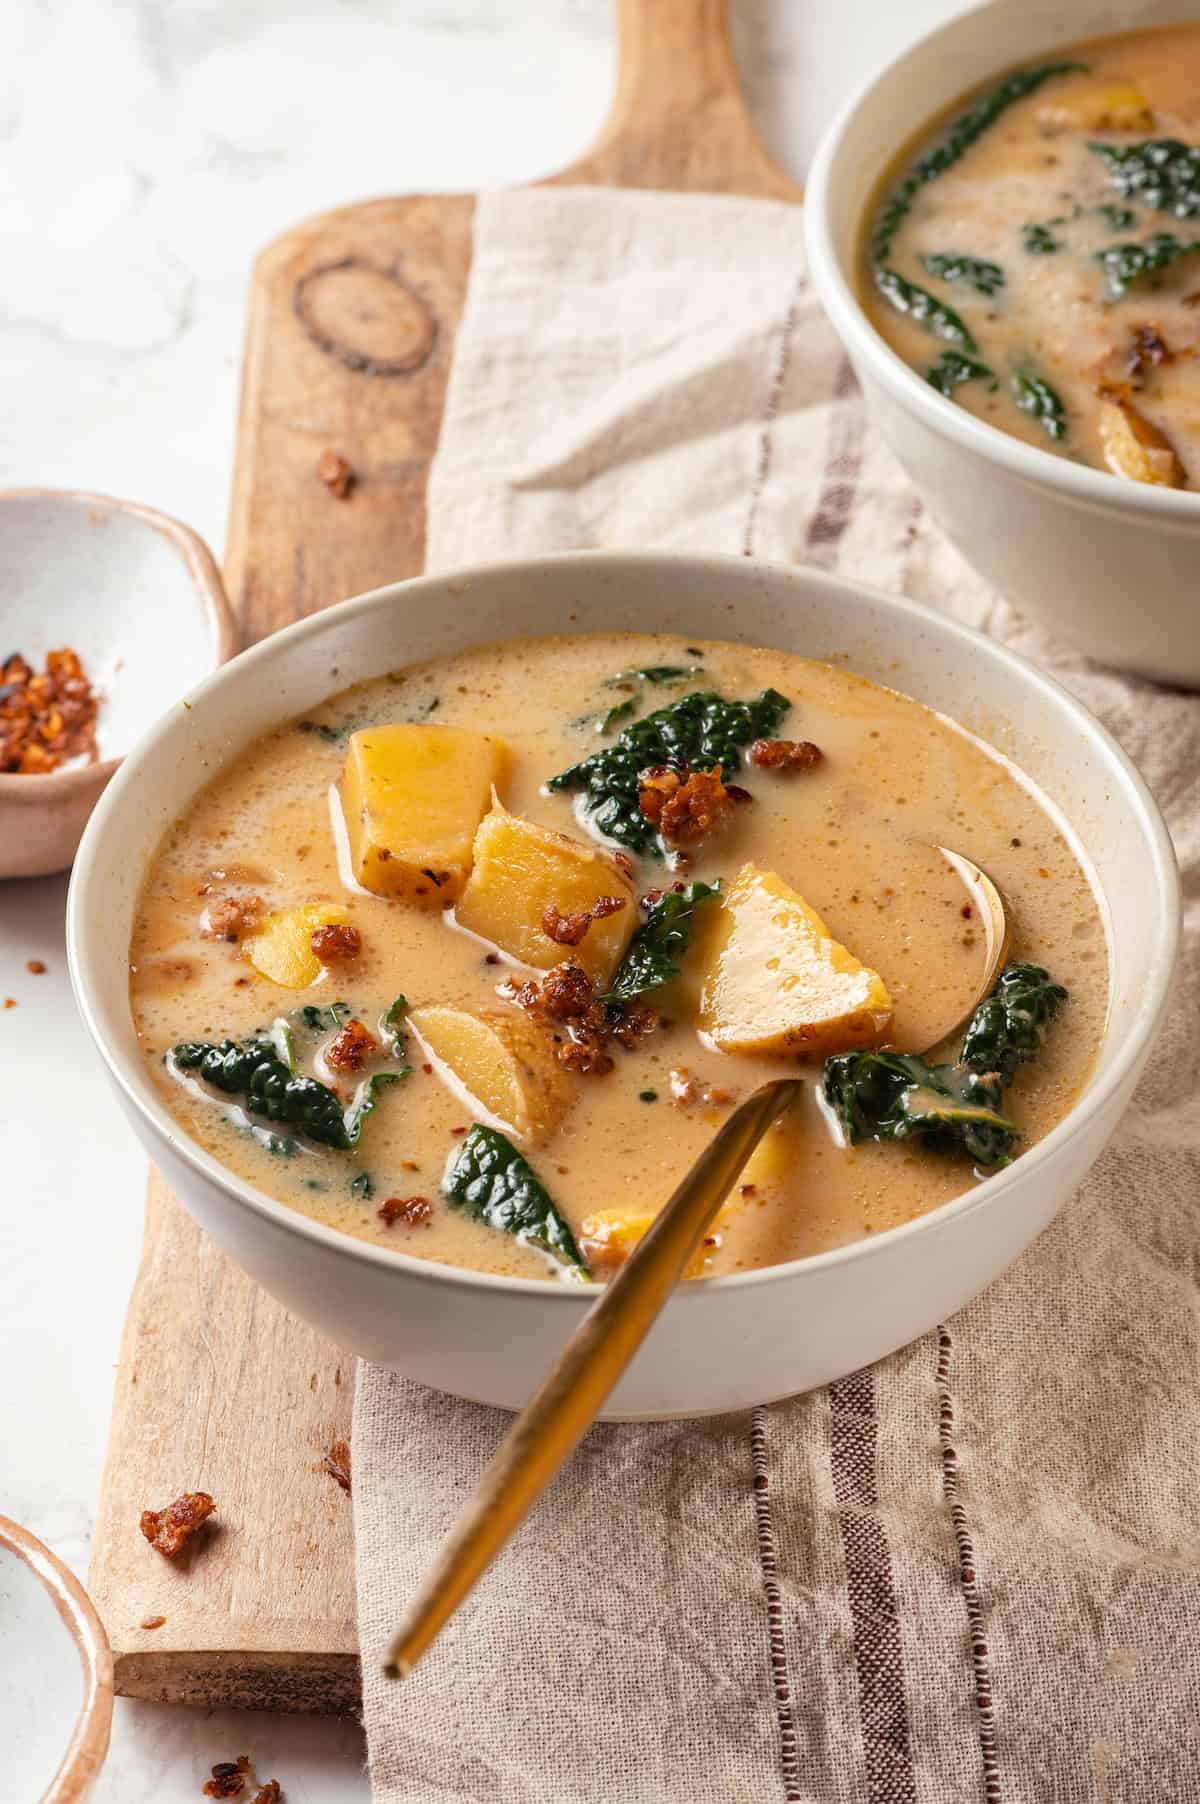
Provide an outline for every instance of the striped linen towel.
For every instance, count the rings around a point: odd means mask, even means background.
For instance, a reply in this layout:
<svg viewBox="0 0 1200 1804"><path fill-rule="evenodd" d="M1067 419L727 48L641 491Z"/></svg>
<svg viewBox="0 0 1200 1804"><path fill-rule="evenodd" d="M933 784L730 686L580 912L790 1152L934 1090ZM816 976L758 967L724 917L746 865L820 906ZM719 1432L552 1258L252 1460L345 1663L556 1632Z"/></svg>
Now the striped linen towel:
<svg viewBox="0 0 1200 1804"><path fill-rule="evenodd" d="M363 1366L353 1427L359 1607L371 1776L379 1804L770 1804L773 1799L819 1804L1143 1804L1200 1795L1200 1120L1200 701L1099 669L1044 638L976 577L937 531L865 418L852 374L808 286L797 212L781 204L728 198L549 189L490 196L478 208L474 269L429 499L430 567L577 547L663 545L807 562L913 596L962 617L1054 670L1115 732L1154 785L1177 841L1187 897L1185 968L1169 1023L1117 1141L1053 1226L987 1294L922 1341L820 1393L718 1420L598 1427L428 1660L401 1688L377 1676L384 1641L501 1434L506 1418Z"/></svg>

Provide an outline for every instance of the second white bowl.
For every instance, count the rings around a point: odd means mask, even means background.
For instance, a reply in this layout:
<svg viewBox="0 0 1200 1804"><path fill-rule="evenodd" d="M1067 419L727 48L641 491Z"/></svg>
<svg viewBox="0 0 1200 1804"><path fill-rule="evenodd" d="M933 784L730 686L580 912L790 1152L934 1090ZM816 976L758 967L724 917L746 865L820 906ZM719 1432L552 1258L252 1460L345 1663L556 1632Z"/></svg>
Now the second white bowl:
<svg viewBox="0 0 1200 1804"><path fill-rule="evenodd" d="M860 379L876 424L943 528L982 575L1051 630L1096 658L1175 684L1200 687L1200 611L1194 578L1200 551L1200 494L1136 484L1027 445L944 399L888 346L871 325L858 299L858 262L863 227L880 179L896 152L921 126L977 84L1088 36L1195 19L1195 0L1054 0L1034 7L996 0L929 35L870 84L835 121L818 149L805 192L805 225L812 279Z"/></svg>

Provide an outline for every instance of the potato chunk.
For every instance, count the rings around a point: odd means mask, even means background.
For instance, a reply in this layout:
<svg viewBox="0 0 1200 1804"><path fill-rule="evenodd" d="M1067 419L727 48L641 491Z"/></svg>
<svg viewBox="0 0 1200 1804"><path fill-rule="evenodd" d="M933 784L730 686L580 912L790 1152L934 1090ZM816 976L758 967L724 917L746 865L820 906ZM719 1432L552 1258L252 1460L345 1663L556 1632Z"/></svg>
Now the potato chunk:
<svg viewBox="0 0 1200 1804"><path fill-rule="evenodd" d="M1139 85L1130 81L1115 81L1069 94L1047 102L1037 108L1037 123L1046 130L1121 131L1148 131L1154 128L1154 115L1146 95Z"/></svg>
<svg viewBox="0 0 1200 1804"><path fill-rule="evenodd" d="M311 904L266 914L241 943L246 956L257 972L283 988L306 989L321 975L323 967L311 944L312 934L319 927L341 923L348 919L348 909L332 904Z"/></svg>
<svg viewBox="0 0 1200 1804"><path fill-rule="evenodd" d="M401 724L362 729L350 738L341 794L353 874L358 883L374 893L436 909L456 900L469 870L473 835L508 767L508 751L502 741L480 733L447 726Z"/></svg>
<svg viewBox="0 0 1200 1804"><path fill-rule="evenodd" d="M723 1052L788 1056L816 1056L879 1044L890 1029L893 1005L883 980L834 939L817 913L777 875L748 864L741 869L708 926L701 953L700 1025Z"/></svg>
<svg viewBox="0 0 1200 1804"><path fill-rule="evenodd" d="M743 1199L743 1187L749 1186L750 1192L773 1189L784 1181L796 1164L797 1144L794 1135L789 1133L787 1114L774 1123L757 1145L707 1232L721 1239L735 1211L748 1206ZM615 1207L591 1212L580 1225L579 1243L593 1269L598 1272L614 1271L625 1262L655 1220L658 1212ZM701 1277L708 1272L711 1247L701 1244L685 1269L685 1277Z"/></svg>
<svg viewBox="0 0 1200 1804"><path fill-rule="evenodd" d="M536 1140L545 1136L557 1125L573 1096L568 1074L556 1061L550 1037L519 1012L486 1011L477 1014L457 1007L433 1005L412 1010L407 1018L420 1042L477 1104L522 1139Z"/></svg>
<svg viewBox="0 0 1200 1804"><path fill-rule="evenodd" d="M578 1238L580 1247L592 1270L601 1273L614 1272L625 1262L657 1218L654 1212L628 1213L618 1209L592 1211L582 1222ZM704 1276L707 1269L709 1250L702 1244L685 1267L683 1276L690 1278ZM711 1236L720 1233L724 1206L708 1231Z"/></svg>
<svg viewBox="0 0 1200 1804"><path fill-rule="evenodd" d="M1141 483L1176 488L1184 486L1185 475L1176 453L1165 435L1127 401L1105 401L1100 409L1099 428L1106 461L1113 473Z"/></svg>
<svg viewBox="0 0 1200 1804"><path fill-rule="evenodd" d="M457 923L526 964L544 970L569 959L602 986L609 981L639 922L634 890L611 857L602 851L495 807L481 823L474 841L472 870L456 911ZM543 928L548 908L565 917L590 911L602 897L616 898L623 906L592 921L576 944L555 941Z"/></svg>

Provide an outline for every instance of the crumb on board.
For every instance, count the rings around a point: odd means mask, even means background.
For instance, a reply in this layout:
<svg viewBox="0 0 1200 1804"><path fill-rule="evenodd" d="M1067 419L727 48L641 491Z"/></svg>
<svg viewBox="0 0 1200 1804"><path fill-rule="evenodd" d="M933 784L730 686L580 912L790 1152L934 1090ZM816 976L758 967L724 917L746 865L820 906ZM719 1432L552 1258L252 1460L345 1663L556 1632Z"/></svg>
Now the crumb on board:
<svg viewBox="0 0 1200 1804"><path fill-rule="evenodd" d="M141 1534L165 1557L173 1559L180 1553L216 1508L213 1498L206 1492L183 1494L161 1510L143 1510L140 1519Z"/></svg>
<svg viewBox="0 0 1200 1804"><path fill-rule="evenodd" d="M236 1760L218 1762L212 1766L210 1779L203 1786L203 1796L215 1799L229 1799L237 1797L242 1793L251 1764L248 1755L239 1755Z"/></svg>
<svg viewBox="0 0 1200 1804"><path fill-rule="evenodd" d="M333 1442L321 1463L323 1471L330 1475L346 1493L350 1493L352 1488L351 1477L351 1454L349 1445L343 1438Z"/></svg>
<svg viewBox="0 0 1200 1804"><path fill-rule="evenodd" d="M163 1614L147 1616L141 1621L140 1626L142 1629L148 1631L157 1629L165 1625L167 1619Z"/></svg>
<svg viewBox="0 0 1200 1804"><path fill-rule="evenodd" d="M333 448L328 448L321 453L317 466L317 475L336 499L343 499L347 497L355 481L355 471L347 459Z"/></svg>

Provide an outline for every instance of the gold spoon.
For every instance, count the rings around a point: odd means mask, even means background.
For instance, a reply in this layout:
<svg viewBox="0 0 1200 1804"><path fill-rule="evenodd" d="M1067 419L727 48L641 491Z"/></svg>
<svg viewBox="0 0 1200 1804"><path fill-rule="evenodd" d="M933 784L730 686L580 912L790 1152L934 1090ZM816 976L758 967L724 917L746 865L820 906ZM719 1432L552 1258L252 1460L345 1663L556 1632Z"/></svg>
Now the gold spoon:
<svg viewBox="0 0 1200 1804"><path fill-rule="evenodd" d="M648 1333L750 1155L771 1124L796 1097L806 1080L786 1077L763 1085L735 1110L686 1175L617 1275L607 1284L530 1401L508 1431L460 1517L448 1535L390 1645L383 1668L387 1677L406 1677L506 1543L583 1436ZM1002 898L989 877L962 854L937 846L960 877L975 904L986 933L985 972L973 1003L930 1044L935 1046L962 1024L992 987L1008 952L1010 933Z"/></svg>

